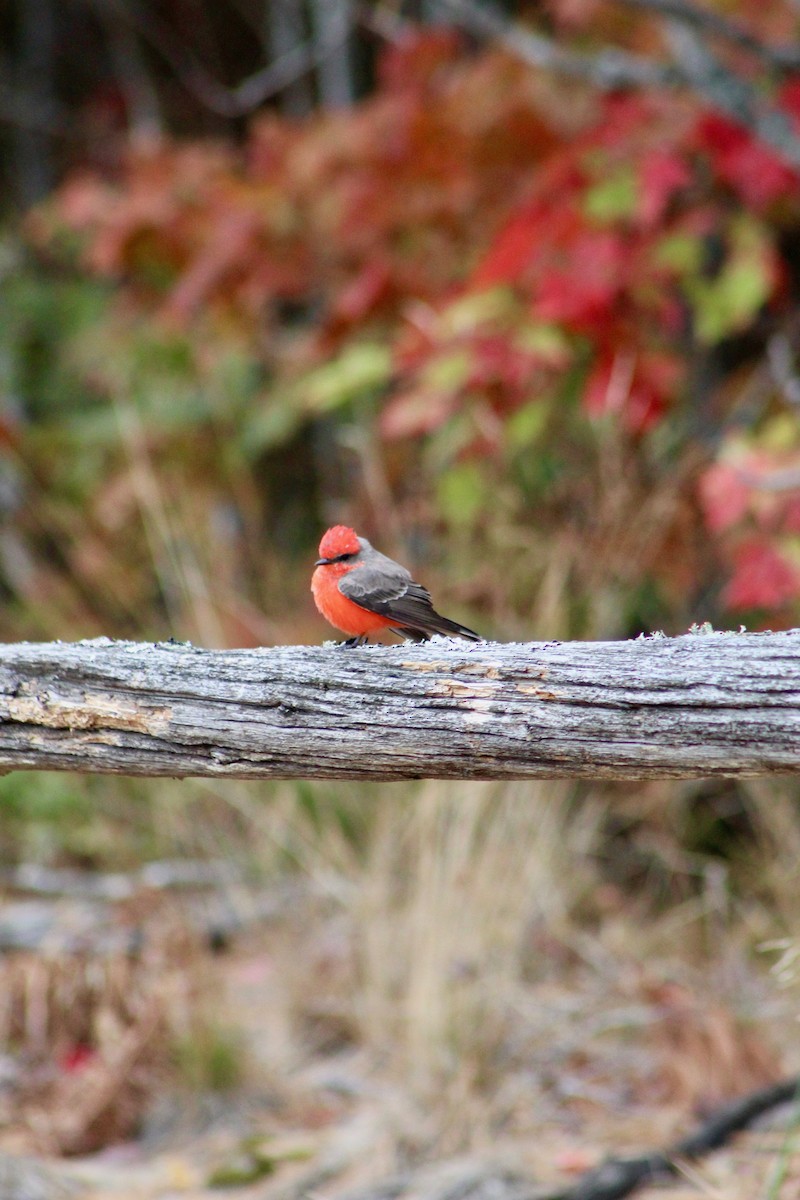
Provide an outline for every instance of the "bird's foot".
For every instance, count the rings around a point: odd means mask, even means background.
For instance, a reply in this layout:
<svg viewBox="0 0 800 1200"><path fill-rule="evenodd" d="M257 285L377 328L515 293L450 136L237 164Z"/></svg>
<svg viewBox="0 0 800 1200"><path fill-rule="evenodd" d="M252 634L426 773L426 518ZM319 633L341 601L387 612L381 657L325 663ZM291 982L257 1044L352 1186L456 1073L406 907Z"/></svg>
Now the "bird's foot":
<svg viewBox="0 0 800 1200"><path fill-rule="evenodd" d="M367 635L360 635L349 638L340 644L344 648L358 647L367 643Z"/></svg>

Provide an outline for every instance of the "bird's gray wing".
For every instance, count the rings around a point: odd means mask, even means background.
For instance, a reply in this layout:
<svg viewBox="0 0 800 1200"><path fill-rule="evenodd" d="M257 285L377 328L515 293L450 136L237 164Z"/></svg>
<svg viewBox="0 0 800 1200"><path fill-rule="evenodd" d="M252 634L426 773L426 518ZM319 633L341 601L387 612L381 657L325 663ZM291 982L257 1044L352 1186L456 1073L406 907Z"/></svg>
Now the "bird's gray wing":
<svg viewBox="0 0 800 1200"><path fill-rule="evenodd" d="M367 610L394 620L396 607L413 596L419 601L426 601L430 605L430 595L421 585L414 583L410 574L403 566L372 550L369 561L356 566L338 581L339 591L348 599Z"/></svg>
<svg viewBox="0 0 800 1200"><path fill-rule="evenodd" d="M400 634L422 641L437 633L450 636L454 634L478 641L481 635L437 613L432 605L430 593L424 586L414 581L407 569L373 549L365 539L361 539L363 559L339 579L338 586L343 596L370 612L386 617Z"/></svg>

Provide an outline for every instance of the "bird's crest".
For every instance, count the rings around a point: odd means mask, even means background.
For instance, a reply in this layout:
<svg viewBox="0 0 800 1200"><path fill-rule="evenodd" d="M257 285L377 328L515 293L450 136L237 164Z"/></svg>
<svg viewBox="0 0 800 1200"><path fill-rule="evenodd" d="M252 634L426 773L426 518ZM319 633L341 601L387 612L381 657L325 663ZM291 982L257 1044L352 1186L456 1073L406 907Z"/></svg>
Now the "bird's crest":
<svg viewBox="0 0 800 1200"><path fill-rule="evenodd" d="M319 558L332 559L344 554L357 554L361 549L358 537L352 528L340 524L329 529L322 537L319 547Z"/></svg>

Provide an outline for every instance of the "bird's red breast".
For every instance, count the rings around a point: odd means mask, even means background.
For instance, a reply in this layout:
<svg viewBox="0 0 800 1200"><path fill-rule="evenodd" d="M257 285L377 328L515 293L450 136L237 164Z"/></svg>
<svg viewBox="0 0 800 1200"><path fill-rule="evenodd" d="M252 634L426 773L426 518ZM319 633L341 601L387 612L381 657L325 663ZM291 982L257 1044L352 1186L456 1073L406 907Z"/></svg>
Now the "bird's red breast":
<svg viewBox="0 0 800 1200"><path fill-rule="evenodd" d="M350 571L360 569L344 562L321 566L317 566L312 576L311 589L317 609L333 626L350 636L358 636L367 635L390 627L393 622L358 605L341 594L338 588L338 580ZM324 539L320 546L321 557L329 557L322 553Z"/></svg>

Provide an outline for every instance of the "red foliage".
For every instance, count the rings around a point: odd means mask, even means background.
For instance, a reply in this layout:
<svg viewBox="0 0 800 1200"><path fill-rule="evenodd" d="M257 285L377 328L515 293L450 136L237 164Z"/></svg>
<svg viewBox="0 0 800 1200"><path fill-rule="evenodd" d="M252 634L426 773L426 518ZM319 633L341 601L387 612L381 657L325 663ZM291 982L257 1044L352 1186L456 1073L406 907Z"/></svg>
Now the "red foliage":
<svg viewBox="0 0 800 1200"><path fill-rule="evenodd" d="M737 547L734 557L734 573L724 592L724 603L731 611L759 609L773 611L796 601L800 590L800 572L789 563L770 543L751 538Z"/></svg>
<svg viewBox="0 0 800 1200"><path fill-rule="evenodd" d="M594 364L588 375L583 400L590 416L617 412L631 432L641 433L652 427L669 408L679 390L682 374L678 358L657 343L681 330L681 313L674 287L675 273L655 264L653 250L670 226L670 210L694 178L681 145L687 126L659 101L644 97L609 97L596 123L552 157L534 181L531 196L516 208L495 238L468 282L471 290L501 284L512 286L529 297L531 315L538 321L557 323L572 334L590 337L595 350ZM630 169L631 142L642 151L635 172ZM655 345L643 342L643 330L659 331ZM612 190L592 203L592 198L610 180Z"/></svg>
<svg viewBox="0 0 800 1200"><path fill-rule="evenodd" d="M684 96L627 93L606 97L589 106L575 99L575 86L546 90L529 68L496 51L468 56L453 33L441 29L406 37L384 55L374 96L350 112L320 114L301 126L269 117L256 121L243 155L218 147L161 143L131 154L118 181L76 178L31 223L32 234L44 243L65 227L80 236L89 269L125 281L129 303L186 326L203 319L232 330L263 360L277 388L366 339L390 344L392 355L379 421L384 438L407 438L436 432L455 419L473 423L476 435L454 437L455 453L496 453L508 418L541 395L559 396L563 378L582 381L582 411L590 419L616 417L633 440L643 439L680 406L690 404L689 369L713 344L752 328L766 306L780 302L775 210L800 222L800 175L746 129ZM709 532L730 538L734 574L725 598L731 607L780 605L800 592L796 571L754 531L763 512L734 468L721 461L705 472L700 495ZM777 102L800 128L800 82L780 88ZM280 318L285 305L315 316L299 334ZM781 496L773 511L775 522L797 528L797 509ZM561 18L594 20L595 5L569 2Z"/></svg>
<svg viewBox="0 0 800 1200"><path fill-rule="evenodd" d="M659 421L668 407L675 389L681 378L681 365L675 358L663 353L639 351L632 347L615 346L606 348L599 356L587 382L584 401L588 413L593 416L618 415L633 434L644 433Z"/></svg>
<svg viewBox="0 0 800 1200"><path fill-rule="evenodd" d="M379 428L383 436L388 439L396 439L422 436L436 430L458 410L459 395L445 392L436 392L430 389L410 390L395 397L385 406L381 416Z"/></svg>
<svg viewBox="0 0 800 1200"><path fill-rule="evenodd" d="M629 272L632 257L629 246L620 234L587 228L581 224L573 228L565 244L558 246L540 277L533 301L533 315L540 320L562 323L577 332L599 332L613 317L616 308L621 302L630 279Z"/></svg>
<svg viewBox="0 0 800 1200"><path fill-rule="evenodd" d="M408 91L419 92L430 91L435 84L435 75L452 67L461 47L461 36L454 30L441 27L431 30L409 30L395 43L390 45L381 58L378 69L379 82L384 91Z"/></svg>
<svg viewBox="0 0 800 1200"><path fill-rule="evenodd" d="M741 470L723 462L716 462L709 467L699 481L699 494L708 528L713 533L722 533L739 523L747 513L750 504L751 492L744 479Z"/></svg>
<svg viewBox="0 0 800 1200"><path fill-rule="evenodd" d="M761 446L757 438L733 439L727 449L728 458L711 465L699 479L699 497L709 531L721 537L720 548L732 574L722 596L726 607L734 611L757 609L778 615L797 599L800 589L800 569L796 564L795 536L800 528L800 497L797 490L782 484L797 474L798 456L793 439L786 437L787 427L768 426L765 431L767 444L777 438L785 444L781 450Z"/></svg>
<svg viewBox="0 0 800 1200"><path fill-rule="evenodd" d="M667 215L671 204L679 193L690 186L693 180L693 174L686 160L674 152L667 152L656 148L645 155L639 173L640 192L636 218L643 229L657 228Z"/></svg>
<svg viewBox="0 0 800 1200"><path fill-rule="evenodd" d="M697 128L697 145L707 153L716 176L735 191L747 207L757 212L763 212L777 201L796 194L800 183L800 175L779 157L777 153L761 143L743 127L715 112L701 116Z"/></svg>
<svg viewBox="0 0 800 1200"><path fill-rule="evenodd" d="M65 1074L77 1074L97 1059L97 1051L84 1043L76 1043L65 1050L59 1060L59 1067Z"/></svg>
<svg viewBox="0 0 800 1200"><path fill-rule="evenodd" d="M480 262L470 281L470 286L474 289L502 284L521 282L530 270L537 245L537 232L549 215L548 209L538 202L533 202L514 213L497 236L489 251Z"/></svg>

